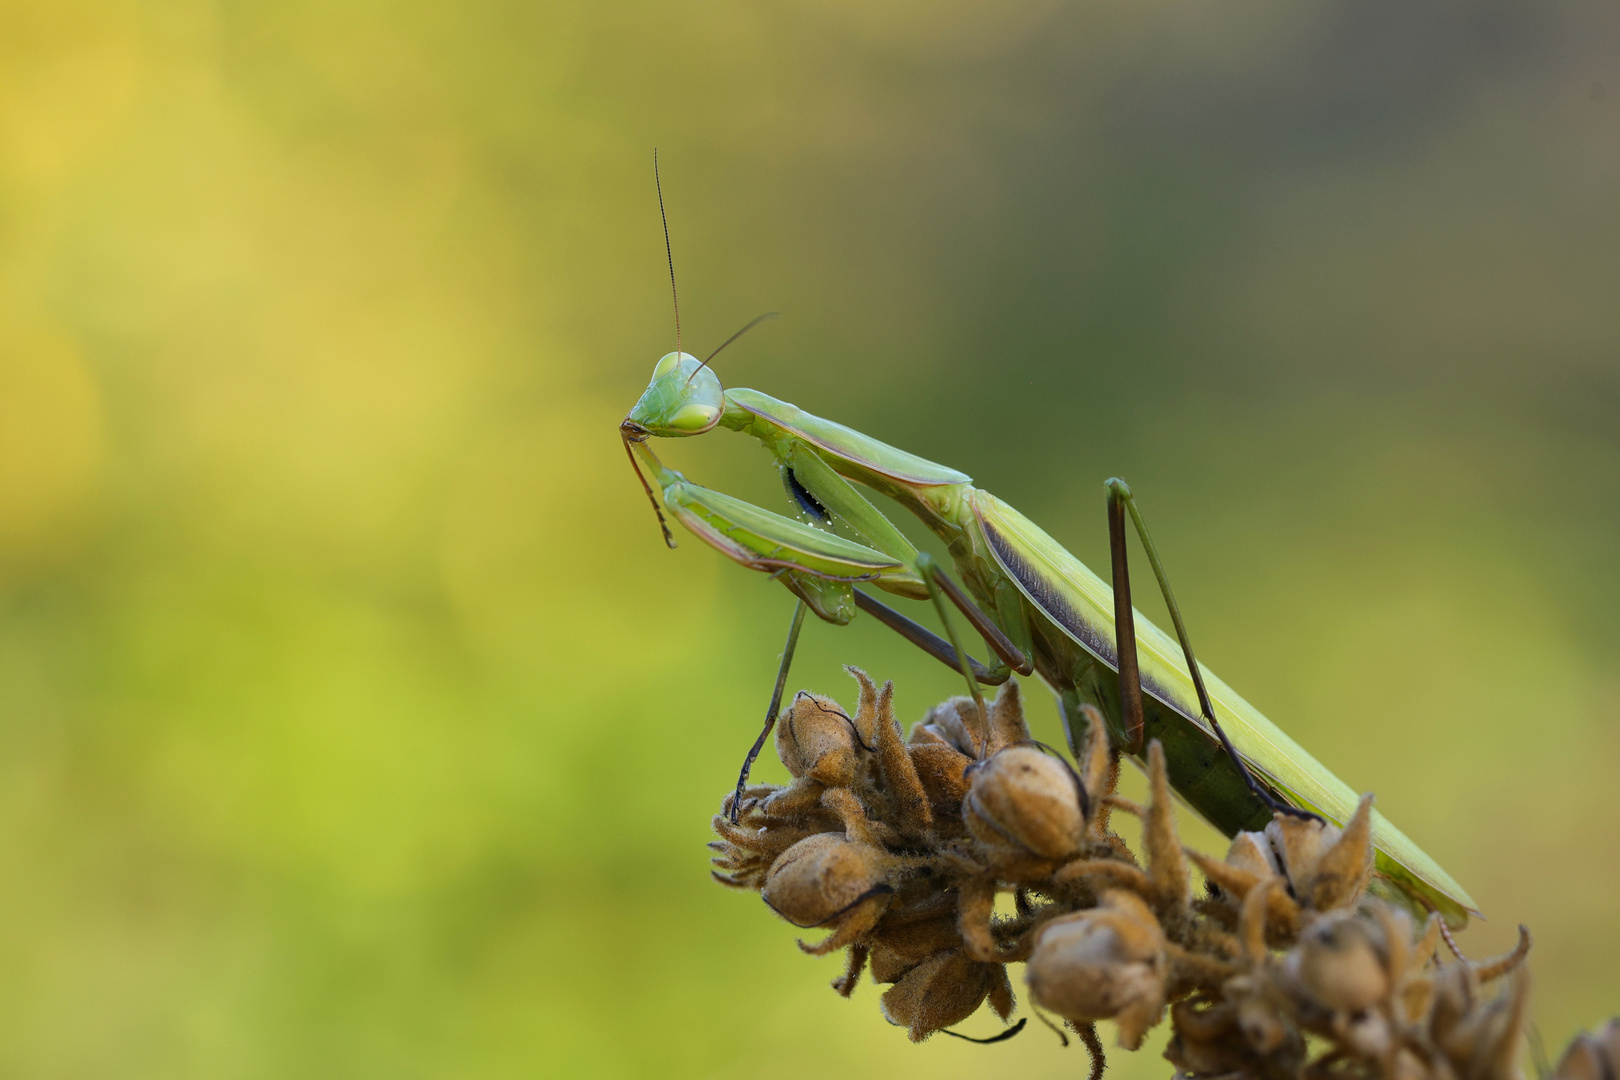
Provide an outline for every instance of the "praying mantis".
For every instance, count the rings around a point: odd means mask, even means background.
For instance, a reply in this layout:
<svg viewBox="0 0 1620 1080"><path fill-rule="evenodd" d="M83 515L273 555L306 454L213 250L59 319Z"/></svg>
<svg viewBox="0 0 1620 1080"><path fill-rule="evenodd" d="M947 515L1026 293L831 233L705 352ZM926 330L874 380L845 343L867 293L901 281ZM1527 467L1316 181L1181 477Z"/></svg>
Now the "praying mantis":
<svg viewBox="0 0 1620 1080"><path fill-rule="evenodd" d="M1224 835L1265 827L1275 811L1345 823L1358 805L1356 793L1241 696L1197 662L1167 576L1131 489L1117 478L1104 485L1110 535L1112 588L1024 515L956 471L752 389L724 388L710 365L678 347L657 361L650 383L620 426L620 434L670 547L676 546L664 510L694 535L741 565L776 577L798 598L764 727L743 767L738 792L775 719L805 615L843 626L864 611L963 675L983 714L979 687L1037 673L1054 691L1071 752L1084 744L1084 704L1099 710L1115 747L1140 762L1151 739L1163 744L1171 784L1181 799ZM699 436L719 427L753 436L770 452L805 523L694 483L661 463L648 440ZM1453 929L1479 910L1459 884L1416 844L1374 810L1374 890L1419 912L1438 911ZM1152 567L1176 633L1174 639L1137 613L1131 605L1127 552L1127 517ZM891 499L918 518L945 546L955 576L911 542L855 484ZM857 586L932 603L947 632L943 639ZM946 612L947 602L965 617L996 658L988 666L967 655Z"/></svg>

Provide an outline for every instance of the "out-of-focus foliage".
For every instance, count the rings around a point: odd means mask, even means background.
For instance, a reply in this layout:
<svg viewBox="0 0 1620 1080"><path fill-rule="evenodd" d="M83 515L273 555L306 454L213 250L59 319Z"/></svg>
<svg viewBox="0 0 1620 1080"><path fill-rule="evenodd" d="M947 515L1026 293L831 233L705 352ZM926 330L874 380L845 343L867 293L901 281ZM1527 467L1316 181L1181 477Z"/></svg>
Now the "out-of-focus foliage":
<svg viewBox="0 0 1620 1080"><path fill-rule="evenodd" d="M1492 916L1464 939L1479 954L1506 949L1520 920L1536 929L1537 1019L1552 1045L1617 1008L1620 724L1620 261L1620 21L1598 3L971 3L610 4L23 0L0 10L0 1074L90 1077L753 1075L1080 1075L1085 1059L1034 1029L1007 1046L922 1045L826 989L837 965L792 955L793 930L707 882L707 819L758 722L791 606L786 592L690 540L666 552L613 429L673 339L650 157L660 145L689 346L701 354L760 310L788 315L727 351L720 373L968 471L1101 565L1103 478L1127 475L1154 523L1205 659L1441 859ZM956 689L945 669L863 626L808 629L794 683L842 693L844 660L897 680L904 721ZM763 456L724 433L659 449L696 479L781 506Z"/></svg>

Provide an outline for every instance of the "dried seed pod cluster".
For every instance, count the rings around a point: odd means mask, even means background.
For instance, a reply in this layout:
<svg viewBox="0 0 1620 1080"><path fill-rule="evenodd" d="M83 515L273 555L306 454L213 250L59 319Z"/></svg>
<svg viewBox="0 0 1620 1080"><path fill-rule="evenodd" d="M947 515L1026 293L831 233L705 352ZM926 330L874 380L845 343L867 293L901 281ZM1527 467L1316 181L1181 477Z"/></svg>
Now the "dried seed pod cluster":
<svg viewBox="0 0 1620 1080"><path fill-rule="evenodd" d="M831 700L802 691L779 717L775 746L793 782L752 787L714 818L715 878L727 886L756 890L783 919L826 936L800 947L813 954L847 949L847 966L833 987L848 997L865 970L881 985L883 1014L918 1041L960 1022L987 1003L1006 1022L1016 1009L1007 964L1023 963L1032 1008L1057 1015L1090 1049L1094 1079L1104 1066L1096 1022L1114 1021L1122 1047L1134 1050L1167 1014L1173 1028L1165 1055L1184 1077L1387 1077L1393 1080L1491 1080L1516 1078L1528 982L1521 968L1530 940L1491 962L1442 964L1436 950L1444 929L1434 914L1419 928L1410 914L1367 894L1373 873L1370 795L1343 826L1280 815L1261 832L1239 833L1223 860L1182 849L1161 747L1148 747L1149 800L1141 807L1115 794L1119 763L1100 716L1089 709L1081 759L1075 767L1029 740L1017 684L1009 681L982 719L974 702L958 697L933 708L904 738L892 712L892 690L849 668L861 688L853 717ZM1614 1075L1619 1026L1574 1043L1558 1070L1568 1080ZM1116 809L1141 819L1141 859L1110 827ZM1007 914L996 914L997 896L1011 897ZM1205 879L1195 891L1193 866Z"/></svg>

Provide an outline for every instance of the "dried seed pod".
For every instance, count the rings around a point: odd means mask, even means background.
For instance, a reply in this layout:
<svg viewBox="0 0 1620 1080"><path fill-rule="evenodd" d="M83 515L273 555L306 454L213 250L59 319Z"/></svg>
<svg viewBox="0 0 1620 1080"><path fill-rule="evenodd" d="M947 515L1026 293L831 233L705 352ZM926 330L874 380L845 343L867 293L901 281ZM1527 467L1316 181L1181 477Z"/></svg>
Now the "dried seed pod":
<svg viewBox="0 0 1620 1080"><path fill-rule="evenodd" d="M800 690L788 709L780 714L775 733L777 753L783 764L794 778L811 776L829 785L847 786L854 776L857 738L853 721L834 700Z"/></svg>
<svg viewBox="0 0 1620 1080"><path fill-rule="evenodd" d="M1166 958L1164 934L1150 908L1134 893L1111 889L1103 894L1099 906L1053 920L1038 930L1025 974L1035 1001L1076 1023L1114 1018L1120 1029L1121 1046L1136 1050L1148 1028L1158 1022L1165 1005Z"/></svg>
<svg viewBox="0 0 1620 1080"><path fill-rule="evenodd" d="M1256 879L1281 874L1282 870L1265 834L1261 832L1243 831L1233 837L1225 862L1228 867L1253 875Z"/></svg>
<svg viewBox="0 0 1620 1080"><path fill-rule="evenodd" d="M1555 1080L1611 1080L1620 1074L1620 1018L1614 1018L1594 1032L1581 1033L1573 1039L1560 1059L1554 1073Z"/></svg>
<svg viewBox="0 0 1620 1080"><path fill-rule="evenodd" d="M1387 1061L1397 1049L1398 1035L1386 1013L1380 1010L1371 1009L1358 1013L1338 1013L1333 1017L1332 1031L1341 1048L1366 1061L1379 1062Z"/></svg>
<svg viewBox="0 0 1620 1080"><path fill-rule="evenodd" d="M1297 1077L1305 1059L1307 1044L1289 1018L1286 1001L1270 979L1237 976L1227 982L1220 994L1181 1000L1170 1008L1174 1033L1164 1055L1184 1074L1202 1076L1264 1077L1268 1080Z"/></svg>
<svg viewBox="0 0 1620 1080"><path fill-rule="evenodd" d="M1266 827L1265 834L1273 850L1281 854L1281 861L1296 898L1304 908L1321 911L1351 906L1364 894L1372 873L1374 853L1371 837L1371 814L1373 797L1369 793L1361 799L1355 812L1342 829L1329 823L1279 814Z"/></svg>
<svg viewBox="0 0 1620 1080"><path fill-rule="evenodd" d="M955 915L949 914L926 920L891 926L887 917L874 934L872 950L872 978L878 983L894 983L928 957L961 946L962 940L957 930Z"/></svg>
<svg viewBox="0 0 1620 1080"><path fill-rule="evenodd" d="M1310 1005L1330 1013L1358 1013L1383 1000L1392 990L1392 980L1387 967L1387 953L1376 929L1368 920L1350 912L1336 912L1320 918L1303 933L1299 942L1288 954L1283 963L1284 975Z"/></svg>
<svg viewBox="0 0 1620 1080"><path fill-rule="evenodd" d="M1253 1075L1254 1056L1237 1022L1236 1007L1227 1001L1185 999L1171 1006L1173 1034L1163 1054L1183 1076Z"/></svg>
<svg viewBox="0 0 1620 1080"><path fill-rule="evenodd" d="M971 785L966 771L973 762L972 758L942 741L912 741L907 750L936 822L953 822L959 825L962 803Z"/></svg>
<svg viewBox="0 0 1620 1080"><path fill-rule="evenodd" d="M1435 997L1429 1017L1429 1040L1444 1053L1456 1075L1467 1080L1519 1080L1515 1067L1528 999L1529 978L1521 968L1510 978L1506 992L1487 998L1482 995L1478 975L1464 962L1446 966L1436 979Z"/></svg>
<svg viewBox="0 0 1620 1080"><path fill-rule="evenodd" d="M915 966L892 988L881 995L883 1013L890 1023L906 1027L911 1041L920 1042L934 1032L966 1019L989 997L992 1007L1004 1021L1010 1017L1015 1003L1003 965L974 962L958 949L936 953Z"/></svg>
<svg viewBox="0 0 1620 1080"><path fill-rule="evenodd" d="M832 926L835 932L818 946L800 946L817 955L841 947L873 927L893 889L886 879L887 859L878 848L830 832L804 838L784 852L769 869L762 893L765 902L783 918L801 928Z"/></svg>
<svg viewBox="0 0 1620 1080"><path fill-rule="evenodd" d="M962 812L967 831L985 848L992 861L1031 856L1047 860L1062 860L1076 855L1084 826L1074 775L1058 760L1030 746L1015 746L1002 750L974 771Z"/></svg>
<svg viewBox="0 0 1620 1080"><path fill-rule="evenodd" d="M940 743L951 747L971 759L977 756L975 739L972 733L978 724L976 703L970 697L956 696L932 708L927 715L913 727L909 740L914 745Z"/></svg>
<svg viewBox="0 0 1620 1080"><path fill-rule="evenodd" d="M1343 829L1320 821L1277 814L1263 832L1239 832L1234 838L1224 862L1189 850L1188 854L1232 906L1239 906L1254 887L1270 881L1283 881L1289 888L1271 890L1267 902L1268 933L1275 938L1292 938L1309 912L1322 912L1353 907L1365 894L1371 879L1374 855L1371 834L1372 795L1366 795Z"/></svg>
<svg viewBox="0 0 1620 1080"><path fill-rule="evenodd" d="M765 814L778 818L793 818L815 809L822 792L828 788L848 786L854 782L857 770L857 749L861 744L854 722L834 700L800 690L788 708L780 713L775 731L776 753L795 780L792 784L770 796L764 803Z"/></svg>

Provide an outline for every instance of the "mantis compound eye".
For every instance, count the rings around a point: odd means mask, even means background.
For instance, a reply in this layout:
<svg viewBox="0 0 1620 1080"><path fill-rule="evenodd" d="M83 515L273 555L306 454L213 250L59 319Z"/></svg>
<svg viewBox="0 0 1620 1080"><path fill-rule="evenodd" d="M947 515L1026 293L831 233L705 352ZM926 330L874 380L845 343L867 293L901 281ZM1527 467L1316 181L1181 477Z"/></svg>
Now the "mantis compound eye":
<svg viewBox="0 0 1620 1080"><path fill-rule="evenodd" d="M712 427L718 419L720 410L712 404L694 402L683 406L671 417L670 426L677 431L696 433Z"/></svg>
<svg viewBox="0 0 1620 1080"><path fill-rule="evenodd" d="M684 358L693 361L694 366L697 362L697 358L686 353L677 351L666 354L656 363L653 375L653 381L662 378L679 367Z"/></svg>

